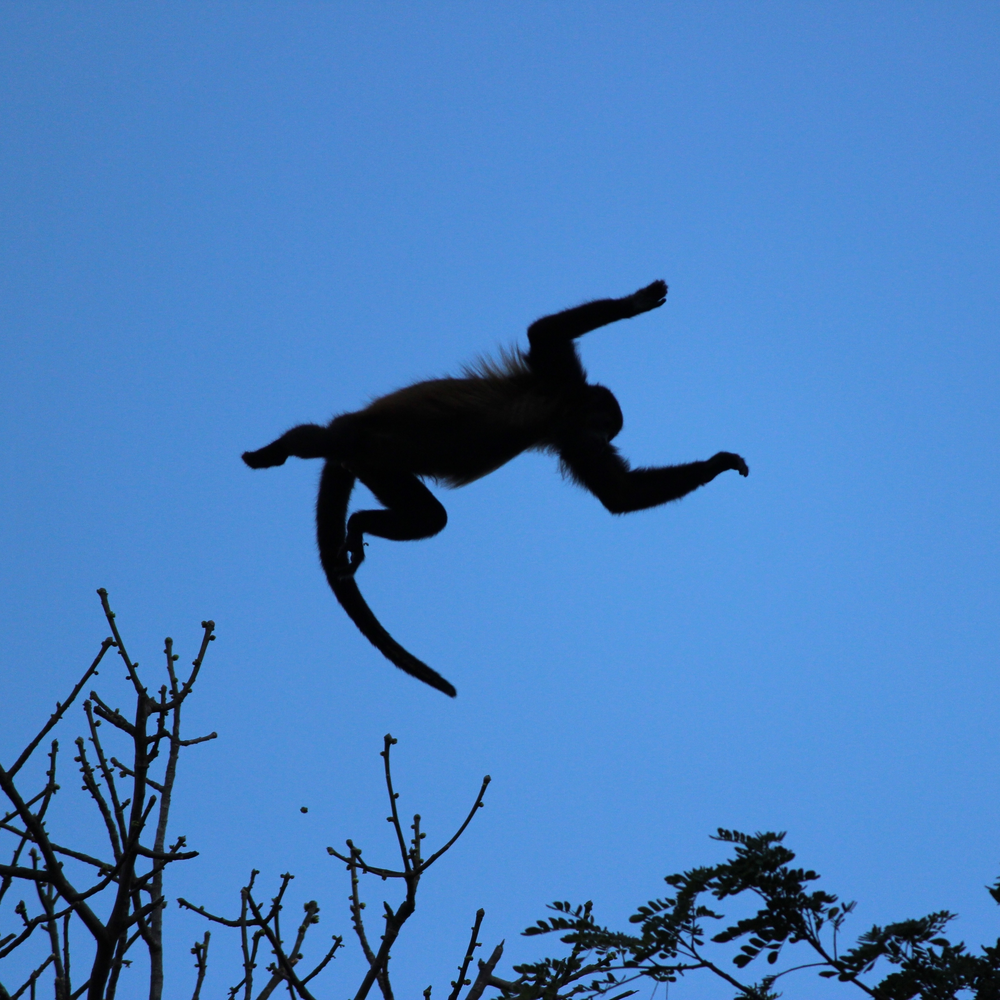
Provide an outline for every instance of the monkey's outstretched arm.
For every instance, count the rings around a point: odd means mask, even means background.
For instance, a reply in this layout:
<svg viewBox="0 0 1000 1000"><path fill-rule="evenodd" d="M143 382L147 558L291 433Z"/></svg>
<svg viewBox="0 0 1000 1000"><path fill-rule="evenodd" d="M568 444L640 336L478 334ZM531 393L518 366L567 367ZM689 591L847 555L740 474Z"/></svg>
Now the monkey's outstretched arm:
<svg viewBox="0 0 1000 1000"><path fill-rule="evenodd" d="M581 437L560 447L562 462L574 480L594 494L610 512L618 514L650 508L679 498L708 483L723 471L735 470L745 477L749 472L745 461L735 453L720 452L708 460L673 466L632 469L612 445L595 435Z"/></svg>
<svg viewBox="0 0 1000 1000"><path fill-rule="evenodd" d="M667 292L667 285L662 280L658 280L630 295L621 298L597 300L538 320L529 327L528 336L532 349L542 349L553 342L572 340L602 326L652 310L663 305Z"/></svg>

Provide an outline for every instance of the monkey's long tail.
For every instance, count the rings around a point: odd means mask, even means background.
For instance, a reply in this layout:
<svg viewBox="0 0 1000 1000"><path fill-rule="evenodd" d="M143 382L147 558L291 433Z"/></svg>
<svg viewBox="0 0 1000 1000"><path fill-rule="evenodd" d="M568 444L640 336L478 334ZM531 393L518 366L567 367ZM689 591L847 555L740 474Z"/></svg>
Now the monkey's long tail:
<svg viewBox="0 0 1000 1000"><path fill-rule="evenodd" d="M329 584L341 605L364 636L388 659L403 671L452 697L456 696L456 689L435 671L410 653L397 642L392 637L379 622L363 598L353 577L332 578L328 575Z"/></svg>
<svg viewBox="0 0 1000 1000"><path fill-rule="evenodd" d="M317 538L321 561L330 586L341 605L362 634L390 661L405 672L451 697L456 697L456 689L435 671L403 648L383 627L365 601L353 577L342 575L337 559L346 536L346 511L355 482L355 476L338 463L327 460L322 474L316 508Z"/></svg>

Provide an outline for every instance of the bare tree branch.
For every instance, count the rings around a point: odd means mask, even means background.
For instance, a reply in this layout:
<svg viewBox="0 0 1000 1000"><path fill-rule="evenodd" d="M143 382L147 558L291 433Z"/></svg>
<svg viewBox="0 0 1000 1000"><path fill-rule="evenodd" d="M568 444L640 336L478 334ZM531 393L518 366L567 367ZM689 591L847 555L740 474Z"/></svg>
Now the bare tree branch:
<svg viewBox="0 0 1000 1000"><path fill-rule="evenodd" d="M190 951L195 955L196 962L197 976L196 984L192 996L192 1000L199 1000L201 990L207 970L207 956L210 939L210 932L206 930L202 942L196 942Z"/></svg>
<svg viewBox="0 0 1000 1000"><path fill-rule="evenodd" d="M15 907L24 925L19 933L5 936L0 944L0 958L26 942L37 927L47 928L50 957L26 986L34 997L34 981L48 965L54 965L56 1000L70 1000L86 992L91 1000L113 1000L129 949L140 939L148 947L151 960L150 1000L162 997L162 877L166 865L197 856L197 852L184 850L183 836L167 849L166 833L179 750L216 736L182 739L179 710L197 677L214 630L212 622L203 622L204 635L190 677L181 685L173 669L172 642L167 639L169 692L165 684L158 699L151 698L139 677L138 665L128 654L104 589L98 592L112 635L66 699L7 772L0 766L0 789L13 808L0 817L0 832L17 838L8 864L0 865L0 902L14 881L33 884L44 913L30 918L22 902ZM22 796L13 778L96 673L104 655L114 645L125 664L136 708L130 719L93 691L83 706L96 761L92 766L83 736L75 740L84 789L97 808L114 856L110 862L56 841L46 826L45 815L58 787L55 774L58 742L53 740L44 788L30 797ZM96 946L88 983L70 992L70 924L74 915L85 925ZM131 743L131 754L107 757L98 727L105 721ZM97 869L98 881L84 890L78 890L62 858ZM167 763L162 777L149 772L162 740L167 740ZM101 919L87 901L109 889L110 904L99 907L107 916ZM114 769L131 782L130 794L124 800L118 793ZM142 842L157 804L159 809L151 843ZM29 846L33 865L24 865L21 854Z"/></svg>
<svg viewBox="0 0 1000 1000"><path fill-rule="evenodd" d="M487 775L482 779L482 784L476 799L467 817L458 830L448 842L423 863L422 867L425 871L452 847L462 835L471 822L478 810L484 806L484 797L491 780L491 776Z"/></svg>
<svg viewBox="0 0 1000 1000"><path fill-rule="evenodd" d="M469 985L470 981L465 978L474 954L475 949L480 946L478 935L486 912L481 907L477 912L468 947L463 961L459 969L459 975L457 981L452 982L453 989L447 1000L457 1000L463 985Z"/></svg>
<svg viewBox="0 0 1000 1000"><path fill-rule="evenodd" d="M487 961L479 960L478 964L479 972L467 995L465 1000L479 1000L486 988L492 985L493 973L495 968L503 954L504 942L502 941L494 950Z"/></svg>
<svg viewBox="0 0 1000 1000"><path fill-rule="evenodd" d="M9 996L9 1000L18 1000L25 992L33 987L38 978L53 960L52 954L49 954L42 964L33 971L26 982L13 994L7 994L1 985L0 988L0 998L4 998Z"/></svg>
<svg viewBox="0 0 1000 1000"><path fill-rule="evenodd" d="M106 652L114 643L114 639L108 638L103 641L100 651L95 659L65 701L56 705L56 710L36 736L22 752L7 773L12 779L28 759L41 741L61 719L87 682L96 673L98 667Z"/></svg>

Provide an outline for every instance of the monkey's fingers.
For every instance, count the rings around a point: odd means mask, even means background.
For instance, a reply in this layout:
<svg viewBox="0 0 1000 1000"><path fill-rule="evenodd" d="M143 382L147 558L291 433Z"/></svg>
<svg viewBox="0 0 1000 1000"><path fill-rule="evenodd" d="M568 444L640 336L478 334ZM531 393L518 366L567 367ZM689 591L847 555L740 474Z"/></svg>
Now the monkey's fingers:
<svg viewBox="0 0 1000 1000"><path fill-rule="evenodd" d="M727 468L737 471L741 476L746 477L749 475L749 469L744 459L737 454L721 452L715 457L724 460L727 464Z"/></svg>

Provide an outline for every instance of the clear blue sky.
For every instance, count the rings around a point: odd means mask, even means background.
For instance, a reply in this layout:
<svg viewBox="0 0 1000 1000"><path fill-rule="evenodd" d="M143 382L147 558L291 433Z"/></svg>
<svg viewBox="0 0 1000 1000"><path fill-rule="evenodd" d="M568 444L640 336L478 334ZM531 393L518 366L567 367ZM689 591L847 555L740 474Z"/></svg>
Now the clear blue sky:
<svg viewBox="0 0 1000 1000"><path fill-rule="evenodd" d="M173 824L203 856L175 875L172 891L233 912L249 867L298 873L300 900L320 899L324 934L349 933L345 875L323 849L352 835L374 859L390 851L377 757L385 731L396 735L403 810L422 812L431 845L452 829L487 771L495 780L473 830L431 876L394 962L401 995L448 988L478 905L487 908L484 941L523 961L542 946L516 936L553 899L590 899L613 922L662 889L661 875L720 856L707 837L717 826L783 830L828 889L861 900L854 928L947 907L963 914L955 932L974 943L997 935L997 910L981 887L1000 873L1000 688L998 642L1000 12L994 3L6 5L0 13L0 418L3 422L0 753L6 763L90 659L106 631L94 589L107 586L135 656L151 671L169 633L189 661L205 617L220 633L187 721L190 735L217 728L221 739L187 755ZM437 491L450 513L445 533L417 544L373 541L358 581L390 631L459 687L453 702L393 669L357 633L325 587L311 536L317 462L251 474L238 458L297 422L323 420L414 379L451 372L476 355L520 340L532 319L590 298L623 294L662 276L671 287L663 310L587 336L581 350L592 377L614 388L626 416L621 448L636 464L673 463L738 450L751 465L670 506L617 519L534 454L461 491ZM174 993L191 989L189 946L201 923L170 909ZM236 942L217 932L211 951L211 994L235 982ZM353 944L323 992L350 990L359 968ZM817 996L814 979L787 982L786 996ZM719 996L692 983L674 996ZM101 679L114 700L116 668Z"/></svg>

